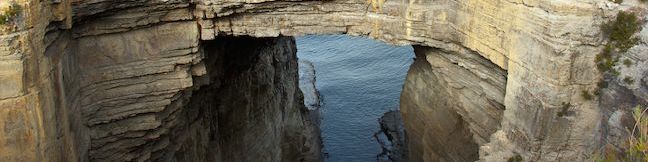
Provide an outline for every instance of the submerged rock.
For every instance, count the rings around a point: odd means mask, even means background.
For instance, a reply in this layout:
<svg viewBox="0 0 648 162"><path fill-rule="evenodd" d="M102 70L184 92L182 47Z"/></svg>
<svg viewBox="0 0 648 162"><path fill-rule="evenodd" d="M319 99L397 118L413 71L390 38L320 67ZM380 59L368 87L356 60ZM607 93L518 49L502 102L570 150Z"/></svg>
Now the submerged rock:
<svg viewBox="0 0 648 162"><path fill-rule="evenodd" d="M403 121L402 122L400 111L394 110L385 113L378 121L380 122L381 130L375 133L374 136L382 148L382 152L377 156L377 161L382 162L404 162L408 161L407 156L406 136Z"/></svg>
<svg viewBox="0 0 648 162"><path fill-rule="evenodd" d="M321 105L320 96L318 91L315 86L316 82L316 78L315 71L313 63L307 60L299 59L298 62L299 84L299 88L303 94L303 101L305 106L308 110L308 116L309 120L314 126L313 130L317 135L321 135L320 122L321 122L319 109ZM321 136L317 136L315 141L313 143L317 144L320 150L323 146Z"/></svg>

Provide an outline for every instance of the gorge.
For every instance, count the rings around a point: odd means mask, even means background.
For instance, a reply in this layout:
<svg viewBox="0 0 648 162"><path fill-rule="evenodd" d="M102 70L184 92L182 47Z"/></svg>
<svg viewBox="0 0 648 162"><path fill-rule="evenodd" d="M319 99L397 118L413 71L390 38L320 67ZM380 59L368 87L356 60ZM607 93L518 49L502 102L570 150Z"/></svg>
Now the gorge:
<svg viewBox="0 0 648 162"><path fill-rule="evenodd" d="M382 154L389 149L390 144L403 145L404 141L390 140L385 132L393 131L394 136L405 134L392 126L390 127L382 125L397 125L401 120L392 120L385 122L378 121L385 113L398 110L401 91L406 75L414 56L412 46L393 46L377 41L362 37L355 37L340 35L309 35L301 37L296 37L299 64L312 66L313 68L300 68L300 73L313 72L312 81L300 82L300 84L314 85L317 94L312 93L310 89L301 88L304 94L306 106L311 105L308 98L318 98L319 104L313 111L320 120L320 126L325 162L376 161L378 155ZM389 160L390 156L386 154L382 159Z"/></svg>
<svg viewBox="0 0 648 162"><path fill-rule="evenodd" d="M0 24L0 158L4 161L322 161L318 131L303 102L303 94L299 91L295 37L310 34L342 34L367 37L395 45L412 45L416 57L407 74L400 98L401 116L407 131L409 161L504 161L518 157L526 161L589 161L606 145L621 145L628 134L625 130L632 126L630 111L636 105L648 105L648 29L644 26L638 34L638 43L619 59L631 60L633 65L615 67L622 75L633 78L635 82L625 82L620 78L606 78L608 84L592 99L582 94L596 88L603 75L597 69L595 59L606 43L599 26L622 10L634 11L645 19L645 5L633 0L618 4L605 0L428 0L389 1L377 0L286 1L260 0L17 0L0 2L0 8L7 8L14 3L22 7L8 23Z"/></svg>

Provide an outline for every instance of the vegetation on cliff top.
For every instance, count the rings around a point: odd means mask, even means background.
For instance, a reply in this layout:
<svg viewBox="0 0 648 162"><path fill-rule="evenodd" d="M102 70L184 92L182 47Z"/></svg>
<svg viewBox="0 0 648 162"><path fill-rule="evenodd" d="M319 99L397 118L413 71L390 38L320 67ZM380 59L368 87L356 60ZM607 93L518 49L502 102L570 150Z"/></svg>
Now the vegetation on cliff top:
<svg viewBox="0 0 648 162"><path fill-rule="evenodd" d="M14 21L15 19L22 10L22 7L14 1L12 1L9 7L8 7L4 9L0 10L0 25L4 25Z"/></svg>
<svg viewBox="0 0 648 162"><path fill-rule="evenodd" d="M610 45L621 52L626 52L630 48L635 45L636 45L639 39L632 36L640 30L640 22L637 17L636 13L630 12L620 11L617 15L616 20L603 24L602 29L604 33L609 39L608 45Z"/></svg>

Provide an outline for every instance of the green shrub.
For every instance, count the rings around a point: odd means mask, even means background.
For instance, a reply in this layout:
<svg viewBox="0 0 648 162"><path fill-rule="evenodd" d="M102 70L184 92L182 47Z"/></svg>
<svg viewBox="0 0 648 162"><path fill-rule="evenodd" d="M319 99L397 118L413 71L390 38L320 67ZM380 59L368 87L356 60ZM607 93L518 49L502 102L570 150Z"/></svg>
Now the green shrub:
<svg viewBox="0 0 648 162"><path fill-rule="evenodd" d="M515 154L517 155L511 157L506 161L509 162L522 162L523 160L522 156L518 154Z"/></svg>
<svg viewBox="0 0 648 162"><path fill-rule="evenodd" d="M558 113L557 111L557 116L560 117L562 117L568 115L568 111L570 106L570 103L564 103L563 101L561 109Z"/></svg>
<svg viewBox="0 0 648 162"><path fill-rule="evenodd" d="M596 96L600 95L601 92L603 88L607 88L608 86L608 82L606 80L602 79L597 83L597 85L595 89L594 88L593 94Z"/></svg>
<svg viewBox="0 0 648 162"><path fill-rule="evenodd" d="M592 100L593 98L593 96L588 92L590 91L584 90L581 92L581 97L582 97L586 100Z"/></svg>
<svg viewBox="0 0 648 162"><path fill-rule="evenodd" d="M635 13L629 12L620 11L617 15L616 19L603 24L601 28L604 34L609 40L602 52L596 56L596 59L595 59L598 70L604 73L608 72L617 77L620 73L613 68L619 61L617 53L623 53L638 43L638 38L634 37L634 34L640 30L640 26L641 24L637 17ZM631 64L631 62L624 61L625 65Z"/></svg>
<svg viewBox="0 0 648 162"><path fill-rule="evenodd" d="M627 159L631 161L648 161L648 118L644 115L646 112L646 107L642 110L638 105L633 112L633 116L635 124L631 132L631 137L628 138L629 146L627 152L629 156Z"/></svg>
<svg viewBox="0 0 648 162"><path fill-rule="evenodd" d="M0 25L3 25L9 22L9 20L8 16L4 14L0 14Z"/></svg>
<svg viewBox="0 0 648 162"><path fill-rule="evenodd" d="M614 67L618 61L618 59L608 58L604 58L604 60L597 63L597 67L599 71L604 72L612 72L614 71Z"/></svg>
<svg viewBox="0 0 648 162"><path fill-rule="evenodd" d="M623 83L624 82L627 84L633 84L634 83L634 79L631 77L627 76L623 79Z"/></svg>
<svg viewBox="0 0 648 162"><path fill-rule="evenodd" d="M613 76L619 76L620 74L620 72L619 71L615 69L611 69L610 71Z"/></svg>
<svg viewBox="0 0 648 162"><path fill-rule="evenodd" d="M604 74L609 74L616 77L622 74L614 68L619 61L619 54L625 53L629 49L638 43L639 39L633 36L637 32L641 30L641 23L636 14L632 12L619 11L615 19L605 23L601 27L603 34L608 40L607 44L605 44L604 48L595 58L595 63L598 70ZM605 88L607 86L607 82L603 79L602 79L596 89L593 91L595 95L599 95L601 88ZM588 101L594 97L588 93L590 92L585 90L580 95ZM632 66L632 61L625 59L622 63L628 67ZM624 82L631 84L635 81L630 78L625 78ZM621 0L609 0L616 3L624 2ZM647 0L641 0L642 2L646 2ZM605 83L605 86L600 85Z"/></svg>
<svg viewBox="0 0 648 162"><path fill-rule="evenodd" d="M635 45L636 45L639 39L632 36L640 30L640 22L637 17L636 13L630 12L620 11L617 15L616 19L607 23L603 24L602 29L604 33L609 39L611 45L616 48L621 52L626 52L630 48Z"/></svg>
<svg viewBox="0 0 648 162"><path fill-rule="evenodd" d="M14 1L11 4L8 8L1 11L0 12L0 25L3 25L12 22L19 14L22 10L22 7Z"/></svg>
<svg viewBox="0 0 648 162"><path fill-rule="evenodd" d="M623 63L626 67L630 67L631 66L633 62L631 60L627 59L626 58L623 62Z"/></svg>
<svg viewBox="0 0 648 162"><path fill-rule="evenodd" d="M604 80L600 81L597 85L598 88L607 88L608 86L608 82Z"/></svg>

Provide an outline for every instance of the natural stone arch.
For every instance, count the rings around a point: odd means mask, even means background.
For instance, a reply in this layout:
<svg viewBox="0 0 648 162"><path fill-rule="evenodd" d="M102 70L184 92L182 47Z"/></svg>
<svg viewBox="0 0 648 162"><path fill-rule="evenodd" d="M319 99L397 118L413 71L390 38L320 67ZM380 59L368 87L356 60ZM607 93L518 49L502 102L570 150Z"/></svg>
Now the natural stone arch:
<svg viewBox="0 0 648 162"><path fill-rule="evenodd" d="M462 0L420 1L405 2L385 1L376 13L366 1L316 1L294 2L261 1L239 2L217 1L197 1L192 3L179 1L136 1L117 4L110 1L89 2L84 1L48 3L32 2L26 11L30 17L30 21L20 22L14 34L5 35L4 39L11 52L18 48L27 50L14 55L23 55L26 59L16 59L13 55L2 59L9 59L11 64L5 69L20 68L21 73L11 73L11 78L35 78L19 81L0 95L9 111L28 107L41 115L19 110L28 117L20 120L37 126L26 130L39 134L30 145L44 147L29 151L41 158L56 156L40 153L50 147L73 148L73 141L50 140L58 129L65 131L71 129L49 125L57 130L44 129L52 119L61 115L49 112L60 104L47 99L62 93L55 90L57 84L75 84L83 81L60 82L61 77L54 74L75 64L57 59L70 60L69 53L84 55L83 48L93 48L93 42L97 36L108 35L119 37L120 33L134 32L155 27L160 31L156 34L180 34L168 38L187 37L185 52L192 54L198 53L198 39L211 40L222 34L260 37L293 36L307 34L342 33L353 35L366 35L392 44L410 44L437 48L446 53L477 53L508 72L504 102L505 108L501 128L482 149L481 158L495 161L512 156L514 150L525 150L517 153L528 159L541 160L584 160L592 151L591 146L597 145L596 134L586 133L596 131L597 116L596 104L577 98L580 90L595 86L594 82L599 77L591 61L593 56L583 54L597 51L599 32L593 26L599 23L601 14L598 1L582 1L576 2L556 0L523 2ZM556 120L552 115L562 107L563 103L569 103L578 113L570 120ZM34 101L40 105L12 104L26 101ZM184 64L191 64L194 56L188 55ZM36 72L37 66L55 70ZM63 114L81 110L71 109L59 113ZM30 43L20 44L13 40L22 40ZM181 33L171 32L179 29L187 29ZM78 131L64 136L71 138ZM156 40L155 36L142 40ZM72 156L51 159L76 158ZM62 106L80 104L72 102ZM136 33L132 39L140 39ZM35 116L49 116L43 119ZM74 119L84 119L70 115ZM88 150L75 150L82 153ZM65 93L74 95L74 91Z"/></svg>

